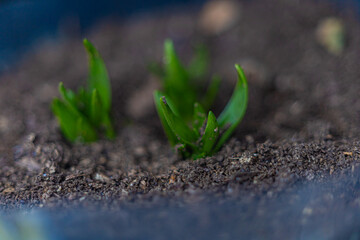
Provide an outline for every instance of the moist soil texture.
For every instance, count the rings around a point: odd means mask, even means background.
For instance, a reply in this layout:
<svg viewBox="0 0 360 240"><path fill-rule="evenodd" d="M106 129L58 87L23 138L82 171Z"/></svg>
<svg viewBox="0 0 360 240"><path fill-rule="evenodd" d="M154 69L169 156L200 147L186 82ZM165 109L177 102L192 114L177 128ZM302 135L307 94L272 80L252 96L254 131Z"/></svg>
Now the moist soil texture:
<svg viewBox="0 0 360 240"><path fill-rule="evenodd" d="M98 49L108 68L113 90L113 115L117 136L114 141L103 140L90 144L69 144L61 135L58 124L50 109L51 100L58 95L57 86L60 81L73 90L86 83L87 69L87 57L79 35L71 34L57 41L44 40L12 69L2 74L0 79L0 208L5 212L22 209L70 209L74 208L114 210L124 206L152 206L159 202L177 206L188 204L219 204L230 199L238 203L256 204L248 213L241 211L242 216L259 216L268 210L265 203L269 199L276 199L289 192L288 201L304 197L296 189L303 184L325 184L310 207L305 207L294 224L303 224L303 216L324 214L341 198L348 197L344 209L350 206L359 211L360 129L360 67L360 24L351 12L335 10L333 6L313 1L280 1L240 1L238 16L230 26L215 34L201 28L199 9L174 9L165 14L140 15L123 21L107 20L88 31L86 36ZM165 38L172 38L180 57L185 63L191 58L195 44L204 43L210 52L209 76L215 73L222 77L222 84L213 109L217 116L230 97L236 81L235 62L242 65L248 77L249 87L249 103L246 115L231 139L214 156L194 161L179 158L168 144L155 110L152 99L152 91L160 87L159 81L147 71L149 63L162 60L163 44ZM343 52L337 55L331 54L317 41L316 33L319 22L329 16L342 19L346 32L346 43ZM275 208L274 216L281 215L282 208ZM335 187L341 182L346 189Z"/></svg>

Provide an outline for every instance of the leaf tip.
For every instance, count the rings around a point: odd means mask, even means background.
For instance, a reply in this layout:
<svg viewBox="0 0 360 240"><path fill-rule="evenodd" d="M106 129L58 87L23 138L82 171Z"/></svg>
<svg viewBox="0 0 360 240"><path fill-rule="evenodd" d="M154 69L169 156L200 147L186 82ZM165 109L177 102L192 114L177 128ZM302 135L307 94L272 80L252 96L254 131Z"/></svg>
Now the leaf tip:
<svg viewBox="0 0 360 240"><path fill-rule="evenodd" d="M170 39L165 39L164 44L165 50L170 50L174 48L173 41Z"/></svg>
<svg viewBox="0 0 360 240"><path fill-rule="evenodd" d="M237 71L239 79L240 79L242 85L246 86L245 87L247 86L247 82L246 77L244 71L240 65L239 64L235 64L235 67Z"/></svg>
<svg viewBox="0 0 360 240"><path fill-rule="evenodd" d="M97 51L91 42L86 38L83 39L83 44L85 48L88 52L88 53L92 55L96 55Z"/></svg>
<svg viewBox="0 0 360 240"><path fill-rule="evenodd" d="M238 73L239 74L243 74L244 76L244 72L242 68L239 64L235 64L235 67Z"/></svg>

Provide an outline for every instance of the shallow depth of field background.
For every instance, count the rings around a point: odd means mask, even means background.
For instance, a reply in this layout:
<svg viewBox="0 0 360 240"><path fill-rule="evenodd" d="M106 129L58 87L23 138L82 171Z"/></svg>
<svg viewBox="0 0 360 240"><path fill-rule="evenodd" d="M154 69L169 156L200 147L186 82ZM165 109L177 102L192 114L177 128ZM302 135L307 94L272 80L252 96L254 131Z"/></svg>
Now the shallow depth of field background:
<svg viewBox="0 0 360 240"><path fill-rule="evenodd" d="M93 0L80 0L76 1L66 0L51 0L47 1L31 0L27 1L23 0L16 0L12 1L6 0L0 2L0 71L8 68L13 63L36 42L43 38L49 38L58 39L69 31L76 31L83 33L97 22L105 18L110 18L119 19L135 17L137 14L166 11L166 8L181 8L187 6L198 7L207 0L105 0L101 1ZM314 0L317 1L328 1L335 2L339 8L349 4L358 4L360 0Z"/></svg>

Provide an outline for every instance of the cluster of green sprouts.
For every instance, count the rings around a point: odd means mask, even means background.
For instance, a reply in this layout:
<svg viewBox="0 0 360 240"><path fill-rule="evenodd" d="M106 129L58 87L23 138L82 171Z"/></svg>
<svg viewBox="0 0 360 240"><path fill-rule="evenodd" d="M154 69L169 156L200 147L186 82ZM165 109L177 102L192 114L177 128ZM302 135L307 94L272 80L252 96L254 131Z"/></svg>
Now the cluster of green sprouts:
<svg viewBox="0 0 360 240"><path fill-rule="evenodd" d="M211 155L218 151L230 136L241 121L246 111L248 98L248 90L246 78L243 71L239 65L235 65L238 75L238 80L232 96L220 116L217 119L212 111L208 111L216 95L219 85L219 77L214 77L209 86L205 94L201 96L202 89L199 86L199 77L204 75L206 67L206 60L205 56L202 52L198 52L191 63L187 68L184 67L177 56L172 41L166 40L164 46L164 66L157 71L161 78L163 87L163 91L154 91L154 99L156 108L166 134L171 145L177 148L180 154L185 158L189 157L196 159Z"/></svg>
<svg viewBox="0 0 360 240"><path fill-rule="evenodd" d="M111 87L107 71L104 62L95 47L86 39L84 39L83 43L87 51L89 59L89 67L88 86L85 88L81 87L77 93L65 88L62 82L59 85L59 91L62 99L55 98L52 103L51 107L54 114L57 118L64 136L71 142L92 142L97 140L102 132L103 131L107 138L111 139L115 137L115 133L112 124L110 116L111 102Z"/></svg>
<svg viewBox="0 0 360 240"><path fill-rule="evenodd" d="M242 119L247 108L248 94L247 82L243 71L239 65L235 65L238 75L238 80L234 91L224 110L217 119L210 109L219 88L220 80L218 76L213 77L208 86L204 88L208 57L207 51L202 47L198 48L188 67L183 66L176 54L172 41L166 40L164 46L164 66L153 65L151 70L159 76L162 82L163 90L154 92L155 105L164 129L170 143L183 157L196 159L212 155L217 152L228 139ZM111 87L107 71L104 62L96 49L86 38L83 42L89 57L89 70L88 85L84 88L80 88L77 93L65 88L62 82L58 85L61 99L55 98L51 105L53 113L57 118L64 136L71 142L92 142L97 140L101 134L110 139L114 138L115 134L110 116L111 104Z"/></svg>
<svg viewBox="0 0 360 240"><path fill-rule="evenodd" d="M203 46L197 46L195 54L188 67L185 68L181 63L178 58L175 51L174 46L171 40L166 40L164 44L164 58L165 62L164 67L153 64L150 70L160 78L163 87L163 91L166 95L166 96L171 98L174 105L175 105L179 115L186 121L192 120L192 115L195 102L199 102L205 109L209 109L215 99L220 83L220 78L217 76L213 76L212 80L207 89L204 89L206 72L208 63L208 54L206 50Z"/></svg>

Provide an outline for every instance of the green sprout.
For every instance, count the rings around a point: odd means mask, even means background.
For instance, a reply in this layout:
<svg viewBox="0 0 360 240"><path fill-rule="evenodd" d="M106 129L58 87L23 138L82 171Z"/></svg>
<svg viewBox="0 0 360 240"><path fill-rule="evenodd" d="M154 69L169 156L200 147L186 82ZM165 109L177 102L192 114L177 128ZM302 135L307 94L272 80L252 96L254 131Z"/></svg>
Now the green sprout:
<svg viewBox="0 0 360 240"><path fill-rule="evenodd" d="M111 86L105 64L95 47L85 38L83 42L89 57L89 67L88 86L85 88L81 87L76 94L71 90L65 88L61 81L59 85L59 91L62 99L56 98L52 101L51 108L59 123L63 134L71 142L92 142L97 140L101 131L104 131L107 138L112 139L116 136L115 135L110 116L111 104Z"/></svg>
<svg viewBox="0 0 360 240"><path fill-rule="evenodd" d="M203 59L195 60L195 65L191 65L187 70L182 66L176 55L172 42L168 40L165 43L165 69L160 71L163 81L164 91L154 91L154 99L156 108L166 134L171 145L177 148L180 154L185 158L189 157L196 159L212 155L218 151L231 135L237 126L241 121L246 111L248 99L248 92L247 81L243 71L239 65L235 65L238 75L238 80L234 91L231 98L223 111L217 119L212 111L209 111L206 118L206 112L203 105L213 101L218 89L218 79L212 81L204 98L205 100L202 104L197 101L198 95L198 89L191 85L192 75L195 71L193 66L204 66Z"/></svg>
<svg viewBox="0 0 360 240"><path fill-rule="evenodd" d="M150 70L160 78L163 86L164 94L171 99L181 118L186 122L191 121L193 114L194 102L198 102L203 106L205 110L208 110L212 104L216 96L220 83L220 79L218 76L214 76L207 89L203 89L205 77L208 64L208 53L204 46L198 46L196 49L195 55L187 67L183 66L176 54L172 40L165 40L164 47L164 67L154 64L151 66Z"/></svg>

